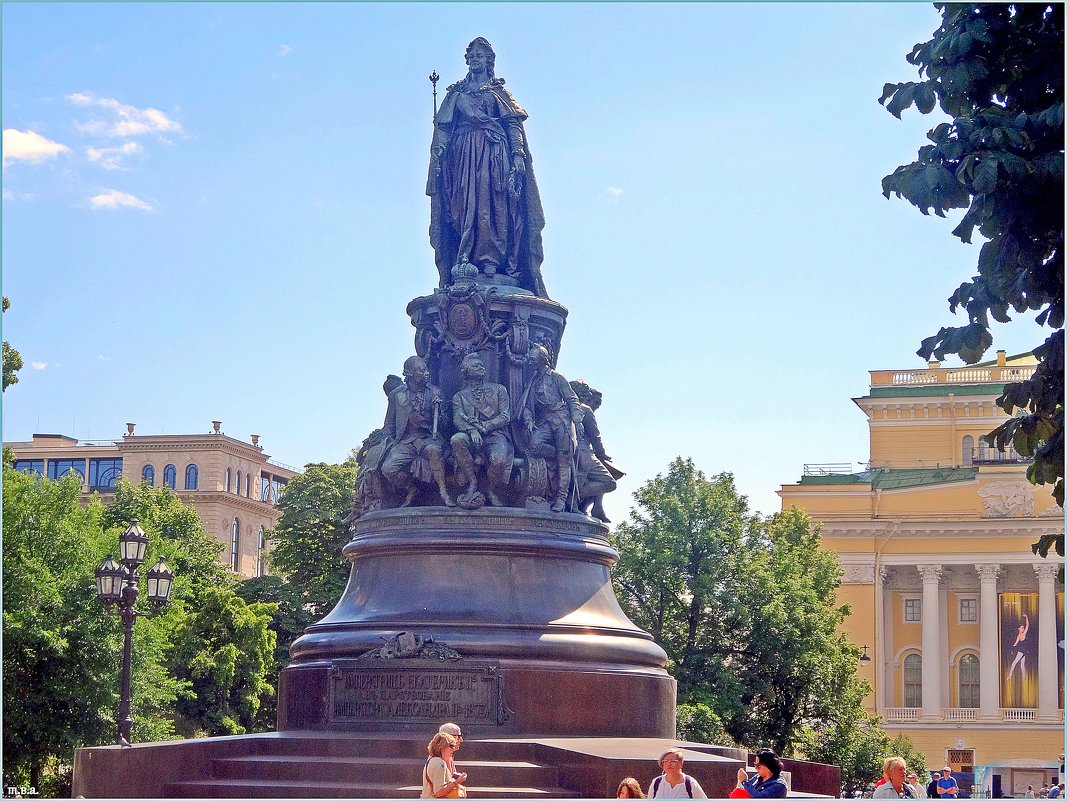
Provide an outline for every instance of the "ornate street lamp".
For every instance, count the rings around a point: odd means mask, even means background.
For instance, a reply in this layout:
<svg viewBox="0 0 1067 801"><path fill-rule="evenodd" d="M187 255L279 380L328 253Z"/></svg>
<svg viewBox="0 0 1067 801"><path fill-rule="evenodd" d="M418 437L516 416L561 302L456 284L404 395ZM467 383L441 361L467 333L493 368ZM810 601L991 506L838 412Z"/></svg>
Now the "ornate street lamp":
<svg viewBox="0 0 1067 801"><path fill-rule="evenodd" d="M124 626L124 641L119 703L116 714L117 722L117 743L121 746L129 746L132 726L131 705L132 640L134 623L137 617L147 616L161 609L168 603L174 576L161 556L147 575L147 594L154 607L152 612L138 612L135 607L139 594L137 569L143 564L149 538L134 520L119 537L120 565L109 555L95 572L98 598L109 608L116 608Z"/></svg>
<svg viewBox="0 0 1067 801"><path fill-rule="evenodd" d="M868 654L868 645L864 644L862 647L863 651L862 655L858 658L860 662L870 662L871 658Z"/></svg>

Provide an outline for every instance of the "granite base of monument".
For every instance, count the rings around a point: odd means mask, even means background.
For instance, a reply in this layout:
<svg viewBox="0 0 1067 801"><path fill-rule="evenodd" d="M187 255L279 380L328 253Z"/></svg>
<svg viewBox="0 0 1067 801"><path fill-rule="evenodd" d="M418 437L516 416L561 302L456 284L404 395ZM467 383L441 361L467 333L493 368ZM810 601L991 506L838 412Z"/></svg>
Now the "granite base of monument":
<svg viewBox="0 0 1067 801"><path fill-rule="evenodd" d="M664 669L666 653L622 613L610 583L610 568L619 557L607 540L605 526L583 515L493 508L459 512L441 507L370 512L358 520L356 536L343 552L353 562L348 587L334 610L293 644L292 660L280 680L279 730L422 731L451 719L476 736L673 736L675 723L675 682Z"/></svg>

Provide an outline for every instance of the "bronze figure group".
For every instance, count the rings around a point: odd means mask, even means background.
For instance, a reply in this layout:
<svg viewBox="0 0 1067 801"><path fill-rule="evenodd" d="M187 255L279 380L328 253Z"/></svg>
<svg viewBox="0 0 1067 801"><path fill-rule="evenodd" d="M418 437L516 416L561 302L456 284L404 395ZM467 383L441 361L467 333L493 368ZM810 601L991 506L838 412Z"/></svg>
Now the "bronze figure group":
<svg viewBox="0 0 1067 801"><path fill-rule="evenodd" d="M486 367L482 354L470 352L460 360L464 386L448 400L432 382L426 360L414 355L405 361L402 381L391 375L385 384L388 400L384 425L367 437L358 453L359 471L355 505L349 523L368 511L412 506L443 505L471 510L487 505L495 507L546 508L554 512L581 512L608 523L601 500L622 474L605 453L594 415L601 395L583 381L569 382L551 367L547 349L534 343L526 356L528 378L514 417L507 387L486 379Z"/></svg>

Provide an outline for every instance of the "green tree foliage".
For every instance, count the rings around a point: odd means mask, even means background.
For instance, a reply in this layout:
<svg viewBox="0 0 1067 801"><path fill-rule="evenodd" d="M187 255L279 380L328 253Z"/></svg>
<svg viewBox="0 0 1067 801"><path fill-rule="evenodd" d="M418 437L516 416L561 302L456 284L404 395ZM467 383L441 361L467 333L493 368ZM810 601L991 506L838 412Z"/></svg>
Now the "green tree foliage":
<svg viewBox="0 0 1067 801"><path fill-rule="evenodd" d="M677 708L677 720L676 727L678 739L698 743L713 743L719 745L728 745L731 740L725 729L719 716L706 704L679 704Z"/></svg>
<svg viewBox="0 0 1067 801"><path fill-rule="evenodd" d="M247 606L233 594L233 579L217 559L222 545L204 531L195 511L182 505L173 491L120 482L111 503L105 507L96 499L83 506L80 480L76 475L53 483L3 466L3 663L4 759L6 776L44 792L63 794L62 775L69 772L75 747L113 743L122 647L122 623L95 598L95 569L108 554L116 555L119 534L136 518L149 536L146 568L162 554L176 574L171 605L160 614L139 619L135 627L132 689L135 742L173 738L177 732L207 729L196 706L199 691L209 704L226 684L226 713L242 727L254 720L258 702L271 697L272 688L264 686L263 666L273 664L273 634L265 629L273 606ZM213 628L197 618L213 612L218 617ZM208 652L216 664L209 670L201 653ZM142 597L140 611L149 611L151 605ZM194 677L188 666L205 669ZM236 657L227 648L244 649ZM185 707L177 709L179 695Z"/></svg>
<svg viewBox="0 0 1067 801"><path fill-rule="evenodd" d="M880 726L882 719L863 710L856 710L851 714L843 714L836 719L808 729L804 732L802 749L810 760L841 766L843 794L858 794L881 778L884 759L890 756L902 756L910 770L918 774L924 786L929 779L925 757L921 751L917 750L906 735L899 735L892 740Z"/></svg>
<svg viewBox="0 0 1067 801"><path fill-rule="evenodd" d="M17 371L23 367L23 361L19 352L12 347L7 341L2 341L2 364L3 368L2 385L2 390L5 391L10 385L18 383ZM6 312L11 304L6 296L2 298L2 311Z"/></svg>
<svg viewBox="0 0 1067 801"><path fill-rule="evenodd" d="M302 593L302 604L316 620L326 614L340 598L346 585L351 567L340 551L350 538L343 521L350 509L354 498L357 466L351 461L340 464L330 465L323 463L307 464L303 473L293 478L283 490L278 503L281 514L280 523L266 535L275 544L270 556L272 568Z"/></svg>
<svg viewBox="0 0 1067 801"><path fill-rule="evenodd" d="M840 570L833 555L820 549L818 531L799 509L775 516L765 523L749 513L746 499L738 494L729 473L708 479L688 460L679 459L637 491L630 521L619 525L613 537L621 557L613 576L618 598L632 620L652 634L668 653L668 669L677 680L687 728L720 720L730 738L750 748L769 745L785 755L800 755L805 733L860 713L868 686L856 676L858 652L836 629L849 610L836 605L835 592Z"/></svg>
<svg viewBox="0 0 1067 801"><path fill-rule="evenodd" d="M57 760L70 765L75 746L107 742L113 735L113 705L118 665L110 648L100 646L114 637L113 621L95 597L95 569L105 555L100 524L100 506L84 508L78 503L81 485L77 475L52 483L5 468L3 472L3 750L6 776L45 791L46 772Z"/></svg>
<svg viewBox="0 0 1067 801"><path fill-rule="evenodd" d="M243 734L269 724L259 716L264 699L274 697L274 688L269 678L274 663L275 633L268 628L273 610L269 604L248 604L229 588L208 587L198 594L196 606L185 611L175 629L174 646L168 660L169 668L177 678L187 683L188 690L180 694L176 705L179 731L185 736Z"/></svg>
<svg viewBox="0 0 1067 801"><path fill-rule="evenodd" d="M790 753L800 732L813 725L851 715L862 708L864 696L871 688L856 676L859 653L838 628L851 610L836 603L836 590L841 572L836 556L820 547L820 532L803 511L795 507L755 526L745 546L751 559L745 578L749 589L745 596L752 614L745 661L742 713L736 717L731 728L740 741L768 743L780 753Z"/></svg>
<svg viewBox="0 0 1067 801"><path fill-rule="evenodd" d="M743 634L751 628L749 609L737 593L748 564L744 534L755 524L745 499L737 494L731 475L722 474L709 481L689 460L678 459L672 462L666 475L658 476L637 490L630 521L619 524L613 536L621 557L613 575L618 598L632 620L655 638L668 654L668 669L678 682L679 703L706 704L725 722L740 714L740 689L735 663L744 658L748 646Z"/></svg>
<svg viewBox="0 0 1067 801"><path fill-rule="evenodd" d="M980 250L976 276L960 285L948 300L952 313L961 307L969 318L966 326L946 327L923 341L918 354L926 358L957 354L967 363L976 363L992 344L989 321L1009 322L1010 313L1037 312L1036 321L1054 330L1035 351L1040 364L1032 379L1008 384L997 402L1010 416L1017 408L1028 412L999 426L986 437L1001 450L1011 443L1019 453L1036 457L1027 474L1033 483L1053 485L1056 501L1063 506L1064 228L1064 7L1062 3L960 4L935 3L943 21L930 40L916 45L906 59L918 68L919 82L886 83L880 102L897 117L914 104L924 115L939 106L952 120L933 127L915 162L901 166L882 180L883 193L905 198L925 214L967 209L953 234L970 244L976 227L985 241ZM1045 555L1053 544L1063 556L1063 534L1035 543L1035 551Z"/></svg>
<svg viewBox="0 0 1067 801"><path fill-rule="evenodd" d="M304 605L301 590L277 576L268 575L244 580L237 587L237 593L247 604L261 603L263 609L270 611L271 618L268 626L276 639L272 666L268 672L270 676L276 677L289 661L289 649L292 644L315 619ZM259 718L272 723L277 719L276 696L263 697Z"/></svg>

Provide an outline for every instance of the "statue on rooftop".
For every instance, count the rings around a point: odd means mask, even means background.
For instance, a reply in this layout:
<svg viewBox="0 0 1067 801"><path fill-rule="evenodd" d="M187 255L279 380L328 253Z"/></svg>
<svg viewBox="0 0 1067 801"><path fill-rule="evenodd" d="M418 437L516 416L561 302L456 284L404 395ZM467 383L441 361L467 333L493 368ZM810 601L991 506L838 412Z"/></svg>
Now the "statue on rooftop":
<svg viewBox="0 0 1067 801"><path fill-rule="evenodd" d="M544 218L523 125L528 116L495 73L495 53L487 40L478 37L468 45L465 56L469 71L464 79L450 86L435 117L426 193L431 197L430 241L434 249L442 289L453 281L453 268L463 264L462 270L477 269L477 283L522 288L540 297L548 297L539 269L543 258L541 234Z"/></svg>

